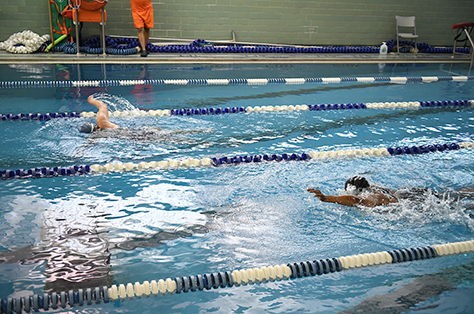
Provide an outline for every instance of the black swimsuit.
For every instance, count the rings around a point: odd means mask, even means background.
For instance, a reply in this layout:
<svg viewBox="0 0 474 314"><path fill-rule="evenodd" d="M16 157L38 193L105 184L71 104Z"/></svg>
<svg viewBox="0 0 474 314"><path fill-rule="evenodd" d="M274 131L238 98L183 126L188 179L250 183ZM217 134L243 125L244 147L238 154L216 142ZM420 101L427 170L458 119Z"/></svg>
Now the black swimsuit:
<svg viewBox="0 0 474 314"><path fill-rule="evenodd" d="M389 196L391 196L399 200L422 201L423 201L426 197L429 192L437 197L440 197L430 189L426 188L418 187L403 187L395 191L389 189L384 187L376 186L370 186L373 190Z"/></svg>
<svg viewBox="0 0 474 314"><path fill-rule="evenodd" d="M427 188L415 187L411 187L407 188L401 188L397 190L394 194L395 197L399 200L404 199L412 201L423 201L428 196L426 195L430 193L438 197L438 195L431 190Z"/></svg>

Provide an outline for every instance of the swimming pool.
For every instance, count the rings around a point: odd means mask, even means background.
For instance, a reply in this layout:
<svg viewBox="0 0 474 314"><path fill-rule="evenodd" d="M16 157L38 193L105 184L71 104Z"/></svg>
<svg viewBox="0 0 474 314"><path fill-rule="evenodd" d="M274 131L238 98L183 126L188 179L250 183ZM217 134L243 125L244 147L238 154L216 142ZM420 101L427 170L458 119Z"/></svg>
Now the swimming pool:
<svg viewBox="0 0 474 314"><path fill-rule="evenodd" d="M463 149L428 154L379 157L331 158L296 161L245 163L215 167L182 167L148 171L110 172L81 175L4 180L0 182L1 243L0 298L19 298L29 295L90 288L220 272L437 244L471 240L474 224L466 208L473 205L469 200L429 199L420 204L404 202L391 206L366 210L321 202L307 193L305 188L316 187L329 194L341 193L345 180L356 174L388 187L421 186L441 191L472 187L474 183L473 149ZM422 108L392 108L318 111L302 110L210 115L135 116L113 117L114 122L127 128L160 127L164 131L151 138L139 139L91 137L77 132L78 124L94 118L75 118L22 121L2 121L0 170L45 167L195 159L337 150L396 147L472 141L473 114L470 105ZM412 262L363 268L317 276L217 289L79 306L64 311L100 313L196 313L272 313L303 312L335 313L357 307L368 312L367 301L378 294L388 299L396 292L419 283L436 287L432 295L418 294L411 309L423 312L461 313L470 311L470 297L474 291L471 253ZM473 81L410 82L405 84L347 81L337 83L279 84L252 85L248 84L211 85L149 84L72 87L10 87L1 89L1 114L93 111L86 99L91 93L107 102L113 110L146 110L211 108L419 101L474 100ZM468 75L468 66L461 64L358 64L314 65L292 64L218 65L19 65L1 66L1 81L87 81L92 80L123 81L141 79L183 80L342 77L415 77Z"/></svg>

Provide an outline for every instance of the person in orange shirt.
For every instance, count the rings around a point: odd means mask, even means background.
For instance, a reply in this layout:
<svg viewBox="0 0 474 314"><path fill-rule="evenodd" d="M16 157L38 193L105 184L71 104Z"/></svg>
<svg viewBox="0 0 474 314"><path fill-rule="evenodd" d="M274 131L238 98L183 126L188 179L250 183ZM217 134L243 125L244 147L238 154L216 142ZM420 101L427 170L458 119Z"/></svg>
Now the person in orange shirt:
<svg viewBox="0 0 474 314"><path fill-rule="evenodd" d="M149 38L150 33L150 29L154 27L154 21L153 8L151 0L130 0L131 4L131 9L135 27L138 33L138 38L140 42L141 48L141 57L146 57L149 53L146 48Z"/></svg>

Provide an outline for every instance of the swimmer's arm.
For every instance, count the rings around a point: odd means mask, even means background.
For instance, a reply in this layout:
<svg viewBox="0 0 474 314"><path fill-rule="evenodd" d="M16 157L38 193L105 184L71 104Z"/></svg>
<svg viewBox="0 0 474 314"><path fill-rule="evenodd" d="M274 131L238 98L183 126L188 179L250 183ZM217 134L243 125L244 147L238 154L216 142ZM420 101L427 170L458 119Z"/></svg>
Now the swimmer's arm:
<svg viewBox="0 0 474 314"><path fill-rule="evenodd" d="M97 118L97 123L98 127L104 130L107 129L115 129L119 128L119 126L111 122L104 118L100 117Z"/></svg>
<svg viewBox="0 0 474 314"><path fill-rule="evenodd" d="M316 189L307 189L308 192L316 194L313 196L319 198L321 201L339 204L349 206L364 205L362 206L373 207L383 205L387 205L398 201L393 197L384 195L380 193L374 194L369 195L365 197L360 197L353 195L324 195L320 190Z"/></svg>
<svg viewBox="0 0 474 314"><path fill-rule="evenodd" d="M363 199L359 197L352 195L324 195L320 190L316 189L307 189L308 192L316 194L313 196L319 198L321 201L326 202L335 203L348 206L353 206L363 204ZM368 206L370 205L365 205Z"/></svg>
<svg viewBox="0 0 474 314"><path fill-rule="evenodd" d="M91 95L87 98L88 104L89 102L92 106L93 105L99 109L99 113L103 113L108 119L108 105L103 102L99 100L94 98L93 95Z"/></svg>
<svg viewBox="0 0 474 314"><path fill-rule="evenodd" d="M108 109L107 105L101 101L96 99L92 95L88 97L87 101L91 104L97 107L99 110L96 121L97 122L97 126L102 129L114 129L119 128L119 126L111 122L110 122L109 118Z"/></svg>
<svg viewBox="0 0 474 314"><path fill-rule="evenodd" d="M103 106L106 105L102 102L94 98L93 95L90 95L87 99L88 102L93 105L97 107Z"/></svg>

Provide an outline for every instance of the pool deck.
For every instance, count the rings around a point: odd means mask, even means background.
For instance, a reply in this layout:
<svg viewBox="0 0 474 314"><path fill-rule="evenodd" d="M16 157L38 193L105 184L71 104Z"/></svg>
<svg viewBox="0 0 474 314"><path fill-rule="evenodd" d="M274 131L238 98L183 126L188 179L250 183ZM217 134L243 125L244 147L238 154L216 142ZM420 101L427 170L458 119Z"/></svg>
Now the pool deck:
<svg viewBox="0 0 474 314"><path fill-rule="evenodd" d="M128 55L116 55L70 54L66 54L61 52L49 53L16 54L0 51L0 64L4 64L27 63L31 64L38 63L46 63L53 64L60 63L95 64L99 63L112 64L141 64L145 63L150 64L217 63L330 63L465 63L469 64L471 61L470 55L457 54L453 59L452 54L440 53L402 53L398 54L394 53L390 53L386 55L382 55L374 53L359 53L355 54L345 53L257 53L196 53L192 54L180 53L152 53L147 57L142 57L138 54Z"/></svg>

